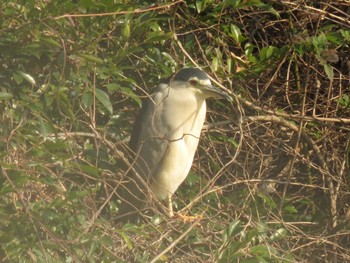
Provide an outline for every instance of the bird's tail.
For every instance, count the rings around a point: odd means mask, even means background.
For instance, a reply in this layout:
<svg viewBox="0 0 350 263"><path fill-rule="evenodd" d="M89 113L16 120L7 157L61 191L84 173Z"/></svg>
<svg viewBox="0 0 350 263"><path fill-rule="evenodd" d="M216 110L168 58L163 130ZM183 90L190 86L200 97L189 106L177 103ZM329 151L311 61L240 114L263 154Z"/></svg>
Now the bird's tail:
<svg viewBox="0 0 350 263"><path fill-rule="evenodd" d="M126 180L121 185L119 188L118 195L121 202L117 216L117 220L123 222L137 222L140 217L140 212L147 206L148 200L148 194L147 187L143 186L145 182L140 182L140 180L136 179L135 176L128 176Z"/></svg>

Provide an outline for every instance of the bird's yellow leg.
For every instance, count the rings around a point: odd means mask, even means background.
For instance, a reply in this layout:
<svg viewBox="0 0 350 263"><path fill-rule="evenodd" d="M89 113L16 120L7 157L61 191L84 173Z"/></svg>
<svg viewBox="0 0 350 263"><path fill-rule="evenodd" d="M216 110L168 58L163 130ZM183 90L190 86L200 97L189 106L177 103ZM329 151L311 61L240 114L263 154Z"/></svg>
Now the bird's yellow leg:
<svg viewBox="0 0 350 263"><path fill-rule="evenodd" d="M169 218L172 218L174 215L172 204L172 196L169 192L168 194L168 214Z"/></svg>
<svg viewBox="0 0 350 263"><path fill-rule="evenodd" d="M182 215L181 213L177 213L177 215L182 221L186 223L188 222L192 222L203 219L203 213L202 215L190 216ZM167 200L168 202L168 217L171 218L175 215L174 214L172 204L172 196L169 192L168 194Z"/></svg>

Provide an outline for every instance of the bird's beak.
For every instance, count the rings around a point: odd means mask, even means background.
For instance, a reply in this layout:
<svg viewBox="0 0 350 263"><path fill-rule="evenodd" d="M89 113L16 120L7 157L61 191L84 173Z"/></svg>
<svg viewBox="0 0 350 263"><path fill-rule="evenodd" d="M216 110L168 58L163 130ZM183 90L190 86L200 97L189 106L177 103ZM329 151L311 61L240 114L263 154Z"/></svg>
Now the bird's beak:
<svg viewBox="0 0 350 263"><path fill-rule="evenodd" d="M221 98L225 99L229 101L233 101L232 97L226 92L222 90L215 86L211 85L208 85L204 87L205 92L212 96L213 97Z"/></svg>

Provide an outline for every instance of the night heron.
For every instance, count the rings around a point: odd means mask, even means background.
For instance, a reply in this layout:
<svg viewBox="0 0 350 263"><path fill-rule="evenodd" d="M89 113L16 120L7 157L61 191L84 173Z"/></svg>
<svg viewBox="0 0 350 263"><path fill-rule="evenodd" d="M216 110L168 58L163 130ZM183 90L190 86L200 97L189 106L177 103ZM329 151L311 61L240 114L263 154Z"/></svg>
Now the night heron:
<svg viewBox="0 0 350 263"><path fill-rule="evenodd" d="M119 210L119 215L133 221L139 211L146 207L149 202L155 197L161 200L168 199L168 208L167 213L169 217L173 216L171 197L189 173L198 144L206 113L206 99L210 97L224 98L232 100L227 93L212 85L206 73L197 68L184 68L174 75L168 84L160 84L149 97L143 106L135 125L130 142L130 147L134 151L133 172L130 172L125 181L123 194L121 196L122 204Z"/></svg>

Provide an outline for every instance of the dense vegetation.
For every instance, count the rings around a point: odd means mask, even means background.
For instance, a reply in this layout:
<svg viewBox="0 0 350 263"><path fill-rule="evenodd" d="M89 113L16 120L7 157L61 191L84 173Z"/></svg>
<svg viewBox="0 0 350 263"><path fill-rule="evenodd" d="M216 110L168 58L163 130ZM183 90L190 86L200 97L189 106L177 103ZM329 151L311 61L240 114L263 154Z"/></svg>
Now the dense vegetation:
<svg viewBox="0 0 350 263"><path fill-rule="evenodd" d="M346 0L301 1L247 0L192 0L166 1L88 0L55 1L35 0L13 0L0 2L0 217L0 262L269 262L350 262L350 163L350 3ZM184 66L199 66L216 80L216 84L230 91L234 97L234 104L210 99L207 121L190 175L174 196L174 208L190 215L201 215L200 221L184 222L176 218L168 219L156 211L153 217L148 217L140 224L121 224L115 219L119 206L117 194L118 185L131 166L127 144L134 120L142 100L158 82Z"/></svg>

